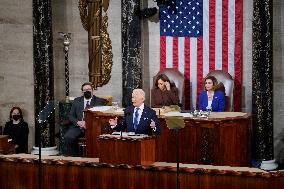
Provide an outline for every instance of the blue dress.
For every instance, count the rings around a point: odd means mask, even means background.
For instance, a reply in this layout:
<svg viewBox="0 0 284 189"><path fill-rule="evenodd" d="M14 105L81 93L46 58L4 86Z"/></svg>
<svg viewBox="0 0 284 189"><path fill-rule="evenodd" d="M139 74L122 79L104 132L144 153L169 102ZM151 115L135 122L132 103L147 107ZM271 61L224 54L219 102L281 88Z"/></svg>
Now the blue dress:
<svg viewBox="0 0 284 189"><path fill-rule="evenodd" d="M214 94L211 106L213 112L224 112L225 108L225 97L223 92L218 90L213 92L215 93ZM206 107L208 106L208 101L207 90L206 92L205 90L200 93L199 102L199 110L206 111Z"/></svg>

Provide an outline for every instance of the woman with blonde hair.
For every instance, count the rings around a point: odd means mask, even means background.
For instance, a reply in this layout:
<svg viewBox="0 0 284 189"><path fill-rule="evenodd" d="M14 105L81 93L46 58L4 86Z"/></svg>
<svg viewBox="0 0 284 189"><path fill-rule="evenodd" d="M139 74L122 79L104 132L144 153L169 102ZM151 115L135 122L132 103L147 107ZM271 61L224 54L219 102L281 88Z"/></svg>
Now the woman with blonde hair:
<svg viewBox="0 0 284 189"><path fill-rule="evenodd" d="M203 83L204 89L205 90L201 91L199 98L199 110L205 111L209 110L215 112L223 112L225 109L225 96L223 91L219 90L218 91L219 85L217 79L213 76L208 76L204 78Z"/></svg>

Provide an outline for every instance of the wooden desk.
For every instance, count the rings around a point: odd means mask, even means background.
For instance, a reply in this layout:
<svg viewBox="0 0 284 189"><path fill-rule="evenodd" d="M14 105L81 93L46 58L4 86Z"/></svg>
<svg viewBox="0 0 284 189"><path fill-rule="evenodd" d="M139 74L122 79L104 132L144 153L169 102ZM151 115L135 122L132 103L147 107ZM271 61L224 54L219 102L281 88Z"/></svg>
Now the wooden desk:
<svg viewBox="0 0 284 189"><path fill-rule="evenodd" d="M248 166L250 163L250 134L251 118L249 114L228 112L229 113L213 113L208 119L184 118L186 127L180 130L180 149L179 147L180 162L187 163L221 165L236 166ZM86 111L86 143L87 157L99 157L98 151L99 149L97 137L102 134L112 132L107 121L115 116L112 114L107 114L96 112ZM165 118L161 117L159 119L161 124L162 134L157 137L155 143L156 143L155 156L157 162L176 162L176 138L175 131L167 129Z"/></svg>
<svg viewBox="0 0 284 189"><path fill-rule="evenodd" d="M100 163L122 164L137 165L147 165L155 163L155 138L151 137L145 137L127 136L123 137L110 135L101 135L98 139L99 147L99 159Z"/></svg>
<svg viewBox="0 0 284 189"><path fill-rule="evenodd" d="M0 154L10 154L15 153L15 146L12 144L8 143L8 135L0 135Z"/></svg>

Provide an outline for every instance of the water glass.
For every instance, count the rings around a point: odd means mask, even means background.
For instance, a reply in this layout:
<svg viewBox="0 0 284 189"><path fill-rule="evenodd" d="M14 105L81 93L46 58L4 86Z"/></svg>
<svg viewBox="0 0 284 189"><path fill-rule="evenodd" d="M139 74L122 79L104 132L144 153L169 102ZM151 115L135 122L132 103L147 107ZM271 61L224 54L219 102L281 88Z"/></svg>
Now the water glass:
<svg viewBox="0 0 284 189"><path fill-rule="evenodd" d="M209 116L212 110L212 107L210 106L211 107L206 107L206 111L208 112Z"/></svg>
<svg viewBox="0 0 284 189"><path fill-rule="evenodd" d="M119 107L118 102L114 101L112 102L112 106L115 111L118 110Z"/></svg>

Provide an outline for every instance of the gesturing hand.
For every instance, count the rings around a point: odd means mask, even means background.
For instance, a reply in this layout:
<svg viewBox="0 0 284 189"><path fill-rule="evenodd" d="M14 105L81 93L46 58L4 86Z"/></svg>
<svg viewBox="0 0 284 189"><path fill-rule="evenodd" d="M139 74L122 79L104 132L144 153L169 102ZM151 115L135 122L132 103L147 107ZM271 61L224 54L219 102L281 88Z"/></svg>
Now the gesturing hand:
<svg viewBox="0 0 284 189"><path fill-rule="evenodd" d="M155 122L151 119L151 120L150 126L153 130L156 126Z"/></svg>
<svg viewBox="0 0 284 189"><path fill-rule="evenodd" d="M114 119L110 119L109 122L110 126L114 126L118 124L117 123L118 118L117 117Z"/></svg>

